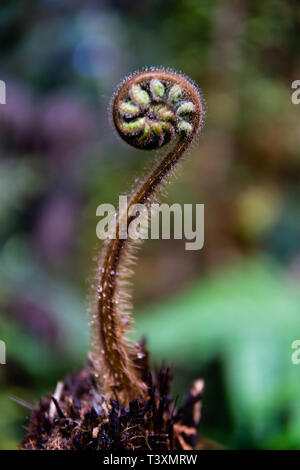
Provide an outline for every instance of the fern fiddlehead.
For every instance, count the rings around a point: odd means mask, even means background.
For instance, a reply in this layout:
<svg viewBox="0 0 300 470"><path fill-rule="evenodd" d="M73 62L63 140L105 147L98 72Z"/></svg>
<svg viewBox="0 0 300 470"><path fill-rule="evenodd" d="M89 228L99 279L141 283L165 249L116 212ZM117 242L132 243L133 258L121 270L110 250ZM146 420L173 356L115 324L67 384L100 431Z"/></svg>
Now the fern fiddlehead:
<svg viewBox="0 0 300 470"><path fill-rule="evenodd" d="M127 213L117 217L120 226L120 217L124 217L127 230L133 218L130 214L130 208L137 204L143 204L147 207L153 201L156 194L176 165L190 147L199 133L203 121L204 111L200 93L194 83L183 75L167 69L152 68L144 71L135 73L128 77L119 85L111 103L111 110L113 122L121 138L134 147L146 150L158 149L169 143L170 147L148 174L133 190L130 194ZM147 389L134 362L134 358L140 354L139 346L130 342L126 336L131 322L130 303L124 284L131 273L128 267L134 260L133 249L135 242L129 238L121 238L117 229L115 239L106 240L100 259L92 311L93 351L91 355L96 374L99 378L103 390L109 397L116 393L121 401L127 403L132 399L145 396Z"/></svg>

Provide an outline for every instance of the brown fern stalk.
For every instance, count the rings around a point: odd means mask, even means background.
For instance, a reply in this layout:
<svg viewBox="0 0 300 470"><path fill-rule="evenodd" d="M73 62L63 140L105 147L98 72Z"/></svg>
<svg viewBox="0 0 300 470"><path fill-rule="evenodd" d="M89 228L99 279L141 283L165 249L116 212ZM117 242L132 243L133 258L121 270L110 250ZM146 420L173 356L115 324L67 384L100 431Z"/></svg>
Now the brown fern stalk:
<svg viewBox="0 0 300 470"><path fill-rule="evenodd" d="M195 381L187 396L181 409L177 410L170 393L172 377L169 369L163 368L156 374L151 368L146 347L129 341L126 335L132 322L130 298L126 279L132 274L130 267L135 260L135 250L139 240L124 238L123 225L126 233L137 216L132 210L138 203L147 209L195 139L200 130L204 113L200 94L196 86L186 77L173 71L162 69L149 69L132 75L124 80L116 91L111 104L111 113L114 124L121 137L132 146L147 150L158 149L168 144L167 151L130 193L127 210L116 214L116 238L107 239L99 259L92 311L93 349L88 364L81 370L58 383L54 394L42 397L38 405L33 407L27 431L20 448L45 450L54 449L111 450L189 450L198 447L209 447L203 439L199 441L197 435L201 413L201 405L204 383L200 380Z"/></svg>
<svg viewBox="0 0 300 470"><path fill-rule="evenodd" d="M119 231L121 224L127 228L137 215L131 215L131 208L137 204L143 204L148 208L174 169L194 142L202 126L204 114L204 108L200 93L195 84L187 77L171 70L159 68L151 68L129 76L121 83L113 97L110 108L114 125L121 138L134 147L147 150L159 149L168 143L168 151L149 172L142 182L136 185L130 193L127 213L116 215L117 223L116 238L106 240L100 259L100 268L94 294L92 311L93 349L91 356L96 375L101 383L102 392L109 398L117 395L120 402L127 404L133 399L145 397L147 386L141 378L135 363L135 358L142 354L140 346L130 341L126 335L132 322L131 313L130 296L126 286L126 280L132 273L129 266L135 261L134 250L137 245L137 240L121 238Z"/></svg>

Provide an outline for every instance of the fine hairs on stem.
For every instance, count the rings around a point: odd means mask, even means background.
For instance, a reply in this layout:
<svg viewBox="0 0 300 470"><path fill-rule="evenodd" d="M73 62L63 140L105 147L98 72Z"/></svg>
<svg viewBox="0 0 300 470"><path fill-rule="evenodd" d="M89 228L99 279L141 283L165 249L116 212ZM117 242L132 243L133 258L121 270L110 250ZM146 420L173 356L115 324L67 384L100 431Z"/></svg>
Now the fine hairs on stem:
<svg viewBox="0 0 300 470"><path fill-rule="evenodd" d="M135 261L135 249L138 243L129 237L125 239L120 237L118 228L121 223L128 228L136 216L130 215L130 209L137 204L142 204L148 207L156 198L157 194L198 135L203 122L204 108L200 93L195 84L186 76L168 69L160 68L152 68L130 75L120 84L112 99L110 110L114 125L121 138L134 147L146 150L159 149L167 144L166 153L160 157L159 162L155 161L148 173L133 189L128 195L128 209L126 214L116 214L117 227L116 238L106 240L99 258L96 280L93 295L91 322L92 326L93 347L91 355L95 373L103 394L110 398L117 396L119 401L126 405L132 400L145 397L147 388L134 361L142 354L139 346L128 339L126 335L129 331L132 322L131 313L130 296L127 290L128 278L132 273L131 268Z"/></svg>

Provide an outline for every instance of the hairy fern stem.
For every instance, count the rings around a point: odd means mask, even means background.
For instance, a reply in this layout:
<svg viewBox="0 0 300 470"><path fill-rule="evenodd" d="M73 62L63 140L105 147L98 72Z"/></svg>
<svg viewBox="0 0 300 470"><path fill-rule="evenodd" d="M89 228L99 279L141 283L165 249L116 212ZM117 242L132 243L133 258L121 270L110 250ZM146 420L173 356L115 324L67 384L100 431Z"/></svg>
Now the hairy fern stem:
<svg viewBox="0 0 300 470"><path fill-rule="evenodd" d="M131 208L138 203L148 207L164 184L169 176L195 140L202 126L204 114L204 108L200 93L195 84L185 76L171 70L156 68L152 68L130 75L121 83L113 97L110 108L114 125L121 138L134 147L147 150L158 149L168 144L168 151L150 170L147 176L130 193L127 214L116 214L118 228L122 220L127 229L135 216L131 215ZM127 405L130 400L146 396L147 388L134 361L141 352L138 345L130 341L126 336L132 323L130 297L127 286L127 280L132 275L131 266L135 261L135 249L139 243L135 240L120 238L119 229L115 239L106 239L99 261L92 305L92 322L93 348L91 356L95 371L103 392L109 397L118 396L119 401Z"/></svg>

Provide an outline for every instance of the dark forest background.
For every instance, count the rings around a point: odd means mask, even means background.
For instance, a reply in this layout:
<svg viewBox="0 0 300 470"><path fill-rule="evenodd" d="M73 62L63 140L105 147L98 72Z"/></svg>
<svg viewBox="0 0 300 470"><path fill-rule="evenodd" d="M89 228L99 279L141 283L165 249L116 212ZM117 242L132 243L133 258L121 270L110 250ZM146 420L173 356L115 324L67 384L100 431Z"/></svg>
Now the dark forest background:
<svg viewBox="0 0 300 470"><path fill-rule="evenodd" d="M230 448L300 448L300 367L291 363L292 342L300 337L300 225L299 208L300 186L300 105L291 104L292 82L300 78L299 42L300 6L299 1L259 0L226 1L206 0L72 0L0 0L0 79L6 81L7 103L0 106L0 339L6 342L8 364L0 366L0 449L15 449L22 438L29 411L9 399L10 394L34 404L41 395L54 390L57 381L84 365L88 348L88 294L98 242L96 236L96 207L102 203L116 203L118 194L125 191L151 155L125 146L111 128L107 113L110 97L119 80L134 70L150 65L171 67L190 75L201 87L207 104L207 118L201 137L170 187L164 203L205 203L205 247L199 251L185 251L184 240L147 241L141 251L134 281L134 297L137 337L146 334L154 362L173 363L175 376L174 393L180 401L194 378L203 377L206 383L200 434Z"/></svg>

